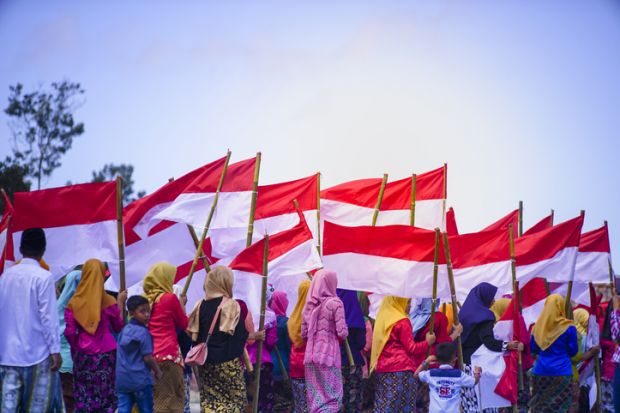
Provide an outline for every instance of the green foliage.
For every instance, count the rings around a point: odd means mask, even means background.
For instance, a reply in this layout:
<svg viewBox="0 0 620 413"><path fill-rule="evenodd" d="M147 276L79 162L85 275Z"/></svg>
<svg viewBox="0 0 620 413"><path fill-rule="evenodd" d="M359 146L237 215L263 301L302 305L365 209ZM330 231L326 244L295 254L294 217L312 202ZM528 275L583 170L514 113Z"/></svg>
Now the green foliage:
<svg viewBox="0 0 620 413"><path fill-rule="evenodd" d="M14 192L26 192L30 190L31 183L26 179L28 172L26 168L18 163L16 160L7 156L4 161L0 161L0 188L4 189L12 201ZM4 210L4 198L0 196L0 212Z"/></svg>
<svg viewBox="0 0 620 413"><path fill-rule="evenodd" d="M127 164L121 164L117 165L113 164L106 164L101 171L92 171L92 182L102 182L114 180L119 174L123 179L123 188L122 192L123 198L123 204L126 205L133 201L142 197L147 193L144 191L138 191L136 194L133 187L134 185L133 177L134 166Z"/></svg>
<svg viewBox="0 0 620 413"><path fill-rule="evenodd" d="M15 161L20 163L28 171L28 176L36 179L37 189L41 189L41 178L50 176L55 169L61 166L61 157L71 148L74 138L84 133L84 124L76 122L73 116L73 111L83 103L77 98L85 93L79 83L64 81L51 83L51 91L40 90L25 94L22 83L10 87L9 104L4 110L11 119L9 123L13 136Z"/></svg>

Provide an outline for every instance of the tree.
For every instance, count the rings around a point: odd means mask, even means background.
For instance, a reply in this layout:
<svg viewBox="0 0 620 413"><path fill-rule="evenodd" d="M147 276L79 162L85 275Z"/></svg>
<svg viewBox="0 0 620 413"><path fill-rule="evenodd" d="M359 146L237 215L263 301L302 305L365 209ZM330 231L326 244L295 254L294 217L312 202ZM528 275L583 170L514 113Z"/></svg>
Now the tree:
<svg viewBox="0 0 620 413"><path fill-rule="evenodd" d="M13 199L13 194L16 192L26 192L30 190L31 183L26 180L27 173L27 169L18 163L13 159L7 156L4 161L0 161L0 188L4 189L11 200ZM0 196L0 214L4 209L4 198Z"/></svg>
<svg viewBox="0 0 620 413"><path fill-rule="evenodd" d="M134 167L128 164L121 164L117 165L113 164L106 164L101 171L92 171L92 182L103 182L113 180L119 175L123 178L123 184L122 195L124 206L144 196L147 192L139 190L134 198L134 182L132 178Z"/></svg>
<svg viewBox="0 0 620 413"><path fill-rule="evenodd" d="M11 117L9 124L13 135L14 143L13 151L17 162L26 167L29 176L35 179L40 190L42 177L48 177L56 169L61 166L60 158L71 148L74 138L84 133L84 125L75 121L72 112L83 104L79 97L85 93L79 83L64 81L51 83L51 91L40 90L29 93L23 92L23 85L10 86L9 102L4 112Z"/></svg>

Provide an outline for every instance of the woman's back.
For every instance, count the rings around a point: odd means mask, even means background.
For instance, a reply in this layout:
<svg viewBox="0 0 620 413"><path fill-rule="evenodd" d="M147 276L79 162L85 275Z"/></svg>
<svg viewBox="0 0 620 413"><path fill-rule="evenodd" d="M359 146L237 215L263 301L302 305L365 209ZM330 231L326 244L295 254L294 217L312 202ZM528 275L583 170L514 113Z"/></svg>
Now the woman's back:
<svg viewBox="0 0 620 413"><path fill-rule="evenodd" d="M339 298L334 297L328 299L315 309L316 313L315 322L311 326L305 318L302 323L302 337L307 337L307 344L304 363L314 363L329 366L341 367L340 358L340 349L338 341L338 337L346 337L348 333L343 305Z"/></svg>
<svg viewBox="0 0 620 413"><path fill-rule="evenodd" d="M575 326L569 326L546 350L541 350L533 336L531 341L532 352L539 355L532 371L533 375L544 376L567 376L572 375L572 366L571 359L578 351L578 347L577 332Z"/></svg>
<svg viewBox="0 0 620 413"><path fill-rule="evenodd" d="M248 334L243 322L238 322L232 335L220 331L220 316L215 323L214 328L208 344L208 348L207 363L217 364L232 360L241 356ZM218 307L222 301L222 297L218 297L210 300L203 300L200 305L199 322L199 329L197 342L205 342L212 322ZM241 311L240 320L244 319L244 311Z"/></svg>
<svg viewBox="0 0 620 413"><path fill-rule="evenodd" d="M164 293L153 306L149 323L149 331L153 337L154 347L154 357L159 358L169 356L175 357L179 355L179 345L176 333L177 328L183 330L187 329L188 323L188 319L183 310L179 301L175 295L171 293Z"/></svg>

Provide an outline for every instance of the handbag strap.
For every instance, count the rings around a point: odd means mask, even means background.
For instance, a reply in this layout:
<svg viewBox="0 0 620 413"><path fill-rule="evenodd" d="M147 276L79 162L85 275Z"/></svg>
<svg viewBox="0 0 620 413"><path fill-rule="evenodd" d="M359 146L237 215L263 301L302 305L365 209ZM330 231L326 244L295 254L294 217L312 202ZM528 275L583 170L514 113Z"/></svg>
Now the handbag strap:
<svg viewBox="0 0 620 413"><path fill-rule="evenodd" d="M212 335L215 325L215 324L218 319L219 314L222 307L227 301L229 299L226 297L222 297L222 301L218 307L217 306L216 312L213 319L208 332L207 339Z"/></svg>

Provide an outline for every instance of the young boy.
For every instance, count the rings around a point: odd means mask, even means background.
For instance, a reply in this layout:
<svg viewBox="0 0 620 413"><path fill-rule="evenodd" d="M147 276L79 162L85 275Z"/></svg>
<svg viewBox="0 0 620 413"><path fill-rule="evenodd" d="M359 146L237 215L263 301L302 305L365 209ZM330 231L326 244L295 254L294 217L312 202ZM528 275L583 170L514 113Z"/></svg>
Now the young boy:
<svg viewBox="0 0 620 413"><path fill-rule="evenodd" d="M121 332L118 338L116 369L116 390L118 394L118 413L131 413L132 407L135 403L140 413L153 413L153 378L150 371L151 369L157 379L161 378L162 373L152 356L153 348L153 339L147 327L150 315L150 307L146 298L137 295L130 297L127 301L127 306L131 319Z"/></svg>
<svg viewBox="0 0 620 413"><path fill-rule="evenodd" d="M425 362L417 369L416 373L421 381L428 384L430 393L430 400L429 413L450 412L458 413L460 409L460 391L462 387L472 387L480 381L481 367L475 367L474 372L474 378L453 367L456 360L456 348L453 342L439 343L436 348L436 356L429 356ZM428 370L429 364L437 360L440 364L439 368Z"/></svg>

